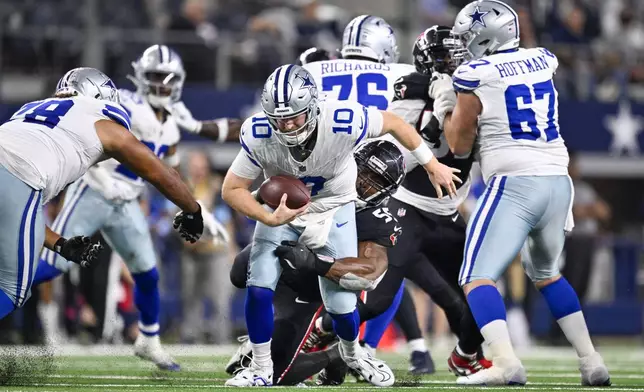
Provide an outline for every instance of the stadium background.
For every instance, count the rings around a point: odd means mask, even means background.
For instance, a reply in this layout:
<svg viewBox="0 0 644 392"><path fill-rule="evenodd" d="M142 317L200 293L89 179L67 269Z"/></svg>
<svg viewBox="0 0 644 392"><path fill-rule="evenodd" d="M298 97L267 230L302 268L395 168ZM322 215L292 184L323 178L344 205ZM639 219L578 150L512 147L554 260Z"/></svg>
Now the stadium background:
<svg viewBox="0 0 644 392"><path fill-rule="evenodd" d="M188 76L182 99L198 120L225 116L243 118L255 110L259 86L276 66L293 61L301 51L315 45L330 50L339 49L342 29L352 17L366 12L383 17L395 26L402 62L409 62L412 40L425 28L435 23L450 24L457 10L469 1L457 0L322 0L109 0L0 0L0 121L5 121L22 103L50 95L58 78L71 68L82 65L99 68L112 77L120 88L134 88L125 76L132 72L130 64L149 44L167 43L181 54ZM576 156L580 175L597 198L605 200L609 211L591 223L584 242L589 254L564 260L585 292L584 305L593 336L642 336L642 244L644 229L644 100L644 2L634 0L511 0L521 17L522 46L545 45L560 58L555 84L559 92L561 133ZM113 259L93 271L77 271L39 290L25 308L2 322L0 340L4 343L43 343L38 302L59 302L60 330L68 342L117 342L133 338L127 328L136 319L128 292L130 284L126 274L120 275L119 260ZM158 251L162 280L162 328L165 341L184 343L201 342L230 343L243 324L243 292L224 288L227 279L217 279L210 297L231 301L206 301L206 317L222 314L212 329L217 337L185 331L186 303L201 303L186 297L186 282L182 282L182 258L187 250L169 228L173 207L152 189L145 198ZM199 175L199 159L192 156L199 151L206 152L211 175L206 179L209 188L215 194L219 176L223 175L239 148L237 144L218 145L184 133L182 168L189 177ZM532 336L548 343L557 343L545 306L525 282L520 282L518 292L527 287L527 295L508 295L508 300L526 309ZM216 276L227 275L227 264L236 250L247 243L252 233L252 222L231 212L220 200L215 200L217 217L231 226L236 243L229 249L203 250L216 253ZM104 323L105 307L122 321ZM108 274L119 284L106 291ZM49 208L52 218L56 206Z"/></svg>

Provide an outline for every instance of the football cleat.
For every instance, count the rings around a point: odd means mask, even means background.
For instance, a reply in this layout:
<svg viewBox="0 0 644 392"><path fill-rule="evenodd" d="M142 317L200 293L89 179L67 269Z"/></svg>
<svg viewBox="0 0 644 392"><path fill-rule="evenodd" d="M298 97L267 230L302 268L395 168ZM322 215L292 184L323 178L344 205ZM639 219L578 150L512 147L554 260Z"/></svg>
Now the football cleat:
<svg viewBox="0 0 644 392"><path fill-rule="evenodd" d="M273 386L273 368L261 368L253 361L251 361L250 366L239 370L234 376L226 381L225 386L244 387L254 387Z"/></svg>
<svg viewBox="0 0 644 392"><path fill-rule="evenodd" d="M327 352L332 359L329 365L318 374L316 381L316 385L322 386L327 385L335 386L343 384L348 369L347 365L341 357L339 351L339 344L336 344L329 348Z"/></svg>
<svg viewBox="0 0 644 392"><path fill-rule="evenodd" d="M431 374L435 373L435 366L430 354L428 351L413 351L410 356L410 362L409 373L414 375Z"/></svg>
<svg viewBox="0 0 644 392"><path fill-rule="evenodd" d="M598 352L594 352L593 354L579 359L582 385L587 386L610 386L611 382L608 370L601 356Z"/></svg>
<svg viewBox="0 0 644 392"><path fill-rule="evenodd" d="M527 380L526 372L520 361L515 361L515 362L504 367L496 366L496 365L489 368L480 370L473 374L466 376L457 377L457 384L464 385L483 385L487 386L506 385L516 385L520 386L526 384Z"/></svg>
<svg viewBox="0 0 644 392"><path fill-rule="evenodd" d="M159 369L170 371L180 371L180 365L175 362L175 361L161 346L159 335L150 336L140 333L137 338L134 345L134 351L135 355L142 359L150 361L156 364Z"/></svg>
<svg viewBox="0 0 644 392"><path fill-rule="evenodd" d="M240 346L230 359L226 365L225 372L232 375L236 373L239 369L244 368L249 366L252 359L252 352L249 337L248 335L244 335L237 338L238 342L242 344Z"/></svg>
<svg viewBox="0 0 644 392"><path fill-rule="evenodd" d="M393 385L395 380L394 374L384 361L378 359L372 356L365 350L361 347L357 350L356 355L352 357L345 356L341 345L339 345L340 353L347 366L358 373L368 382L375 386L384 387L388 387Z"/></svg>
<svg viewBox="0 0 644 392"><path fill-rule="evenodd" d="M477 373L477 372L491 367L493 363L482 356L479 360L476 356L470 357L460 355L455 347L447 361L449 371L458 376L466 376Z"/></svg>
<svg viewBox="0 0 644 392"><path fill-rule="evenodd" d="M318 321L316 321L313 327L301 349L302 352L311 352L320 351L324 349L329 345L336 340L335 334L331 332L325 332L320 329L318 325Z"/></svg>

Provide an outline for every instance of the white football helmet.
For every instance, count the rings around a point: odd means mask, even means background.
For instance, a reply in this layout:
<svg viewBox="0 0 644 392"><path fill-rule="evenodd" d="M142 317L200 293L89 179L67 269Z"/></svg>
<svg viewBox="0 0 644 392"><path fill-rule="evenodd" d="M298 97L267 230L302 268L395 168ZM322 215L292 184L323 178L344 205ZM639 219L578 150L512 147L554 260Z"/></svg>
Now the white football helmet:
<svg viewBox="0 0 644 392"><path fill-rule="evenodd" d="M348 24L344 31L341 53L344 58L359 57L368 59L385 64L398 62L399 54L396 38L392 27L383 19L379 17L368 15L363 15L355 18Z"/></svg>
<svg viewBox="0 0 644 392"><path fill-rule="evenodd" d="M131 63L134 70L134 77L128 75L128 78L136 85L138 94L146 98L150 105L159 108L164 108L175 102L179 101L181 96L182 90L186 75L181 58L177 53L165 45L153 45L146 49L137 61Z"/></svg>

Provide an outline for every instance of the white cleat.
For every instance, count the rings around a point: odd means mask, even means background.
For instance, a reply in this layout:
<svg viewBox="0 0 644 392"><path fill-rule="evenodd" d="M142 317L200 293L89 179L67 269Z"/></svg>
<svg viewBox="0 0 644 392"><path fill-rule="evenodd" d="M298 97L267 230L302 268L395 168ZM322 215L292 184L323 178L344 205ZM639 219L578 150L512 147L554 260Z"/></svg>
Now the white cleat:
<svg viewBox="0 0 644 392"><path fill-rule="evenodd" d="M494 365L487 369L481 370L468 376L458 377L456 382L460 385L483 385L487 386L504 385L516 385L521 386L526 384L527 380L526 372L521 363L519 362L515 365L502 368Z"/></svg>
<svg viewBox="0 0 644 392"><path fill-rule="evenodd" d="M249 367L241 369L234 377L226 381L225 386L242 387L256 387L273 386L273 368L261 368L253 361Z"/></svg>
<svg viewBox="0 0 644 392"><path fill-rule="evenodd" d="M358 373L368 382L375 386L384 387L388 387L393 385L395 380L394 374L385 362L374 357L361 347L358 350L355 357L347 357L343 354L342 345L339 346L341 356L349 368L353 369Z"/></svg>
<svg viewBox="0 0 644 392"><path fill-rule="evenodd" d="M225 371L229 374L234 375L240 368L248 367L252 358L252 350L250 341L248 335L244 335L237 338L238 342L242 344L240 346L230 359L226 365Z"/></svg>
<svg viewBox="0 0 644 392"><path fill-rule="evenodd" d="M610 386L611 384L610 376L607 368L601 356L598 352L594 352L593 354L579 359L581 376L581 382L583 386Z"/></svg>
<svg viewBox="0 0 644 392"><path fill-rule="evenodd" d="M158 335L152 336L147 336L141 332L137 338L134 345L134 354L142 359L150 361L157 365L157 367L163 370L174 371L180 371L180 365L176 363L174 359L162 348L159 337Z"/></svg>

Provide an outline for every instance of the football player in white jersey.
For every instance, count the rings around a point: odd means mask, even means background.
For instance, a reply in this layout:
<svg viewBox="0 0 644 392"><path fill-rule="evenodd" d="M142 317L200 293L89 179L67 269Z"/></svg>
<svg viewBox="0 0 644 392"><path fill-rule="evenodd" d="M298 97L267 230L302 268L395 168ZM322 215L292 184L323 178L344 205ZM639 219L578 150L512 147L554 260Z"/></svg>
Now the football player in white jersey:
<svg viewBox="0 0 644 392"><path fill-rule="evenodd" d="M159 319L160 305L158 285L159 276L156 266L156 257L146 218L140 206L138 199L145 185L144 181L127 167L114 159L109 159L94 166L78 181L69 187L63 208L51 228L62 235L90 235L100 230L113 249L121 255L133 276L135 283L135 302L140 314L139 331L134 350L137 356L152 361L163 370L179 370L179 366L161 347L159 339ZM131 132L156 155L171 167L176 168L180 162L176 147L180 139L178 126L212 139L221 141L238 139L240 123L231 122L227 119L201 122L195 120L180 100L185 73L180 56L165 45L153 45L145 50L133 66L135 75L132 79L137 87L137 91L120 90L120 103L131 118ZM72 265L52 251L44 249L34 284L51 279L68 270ZM223 227L217 226L221 232L212 234L225 236Z"/></svg>
<svg viewBox="0 0 644 392"><path fill-rule="evenodd" d="M0 136L3 141L0 148L0 181L3 185L0 220L2 220L3 234L0 238L0 318L23 305L30 295L30 289L35 274L38 256L42 246L74 262L85 264L96 258L96 245L88 242L86 237L77 237L67 240L45 226L42 207L69 184L77 180L94 164L109 157L113 157L150 182L183 210L175 218L174 225L186 240L194 242L201 236L203 225L200 206L174 170L168 168L148 149L129 132L131 118L119 103L118 92L112 81L104 74L94 68L78 68L70 71L59 81L54 97L26 104L5 123L0 126ZM78 192L72 192L68 197L75 198Z"/></svg>
<svg viewBox="0 0 644 392"><path fill-rule="evenodd" d="M459 279L475 319L490 349L494 366L467 377L459 377L457 382L465 384L526 384L526 372L512 348L507 327L503 300L495 286L496 281L515 257L527 239L531 238L530 259L523 262L526 273L543 295L553 315L578 354L582 385L610 385L609 372L592 344L576 293L559 271L558 260L563 248L565 231L572 229L572 183L568 175L568 153L559 131L557 93L552 79L558 65L557 57L545 48L519 49L519 20L515 11L504 2L493 0L482 0L467 4L457 16L452 31L464 46L454 51L452 56L460 56L469 61L460 65L451 77L436 78L430 86L430 97L434 98L434 114L442 126L453 154L460 155L473 151L477 154L487 187L484 196L480 198L468 226L466 246Z"/></svg>
<svg viewBox="0 0 644 392"><path fill-rule="evenodd" d="M343 58L323 61L310 62L302 66L312 74L322 96L343 101L348 100L381 110L386 110L394 95L394 82L401 77L414 71L414 66L407 64L397 64L399 56L396 38L393 30L387 22L379 17L368 15L363 15L355 18L348 24L343 33L343 40L341 52Z"/></svg>
<svg viewBox="0 0 644 392"><path fill-rule="evenodd" d="M365 107L355 102L333 100L317 101L317 88L310 73L298 65L285 65L276 69L266 82L262 94L263 111L246 120L242 127L240 139L242 148L226 175L222 189L222 197L234 209L257 221L250 258L247 284L246 319L253 355L253 364L225 383L231 386L272 385L273 369L270 349L273 321L272 302L275 286L282 271L274 251L284 240L299 241L326 256L336 258L357 257L357 240L355 220L356 180L356 165L351 152L360 141L390 132L413 153L429 173L439 192L443 185L451 195L455 193L455 170L438 163L415 130L395 115ZM355 307L357 295L324 278L319 279L324 306L334 319L343 359L373 384L385 386L393 384L393 373L383 362L369 356L358 344L358 316ZM247 188L263 173L265 177L284 174L298 177L311 188L312 203L294 211L286 207L286 194L282 198L280 205L272 212L258 203Z"/></svg>

